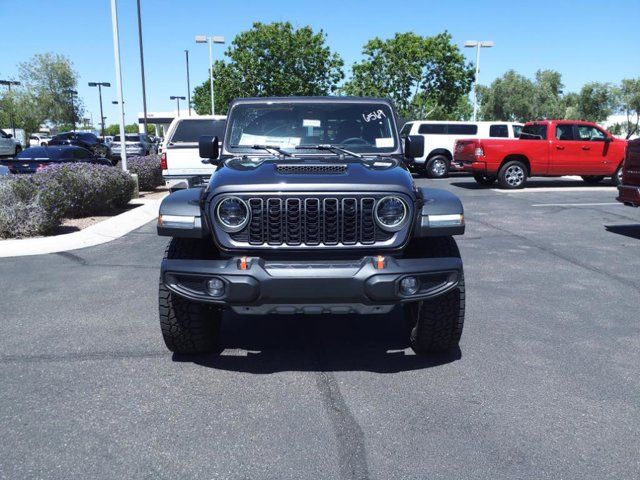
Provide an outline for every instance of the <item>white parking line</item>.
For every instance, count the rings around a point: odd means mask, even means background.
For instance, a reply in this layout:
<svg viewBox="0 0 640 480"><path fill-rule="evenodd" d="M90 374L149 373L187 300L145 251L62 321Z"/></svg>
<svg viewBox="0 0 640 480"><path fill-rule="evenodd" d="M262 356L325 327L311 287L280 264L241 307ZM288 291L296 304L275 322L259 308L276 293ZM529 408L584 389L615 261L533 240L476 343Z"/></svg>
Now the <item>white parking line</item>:
<svg viewBox="0 0 640 480"><path fill-rule="evenodd" d="M538 193L561 192L608 192L617 191L617 187L543 187L537 188L534 187L530 188L515 190L491 189L492 191L505 194L520 193Z"/></svg>
<svg viewBox="0 0 640 480"><path fill-rule="evenodd" d="M608 203L568 203L546 204L533 204L532 207L560 207L569 206L569 207L576 206L574 207L583 206L597 206L616 205L620 206L624 204L618 202L612 202Z"/></svg>

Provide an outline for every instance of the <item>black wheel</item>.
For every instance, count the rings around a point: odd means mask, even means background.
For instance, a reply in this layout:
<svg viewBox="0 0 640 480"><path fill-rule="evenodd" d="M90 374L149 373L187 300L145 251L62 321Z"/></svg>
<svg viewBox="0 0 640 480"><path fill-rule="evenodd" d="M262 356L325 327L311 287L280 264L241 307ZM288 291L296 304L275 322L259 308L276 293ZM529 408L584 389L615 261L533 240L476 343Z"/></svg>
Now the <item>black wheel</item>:
<svg viewBox="0 0 640 480"><path fill-rule="evenodd" d="M623 165L621 164L616 171L612 177L612 183L616 186L621 185L622 183L622 177Z"/></svg>
<svg viewBox="0 0 640 480"><path fill-rule="evenodd" d="M418 354L439 353L449 351L458 346L463 331L465 310L465 292L464 275L462 275L456 288L444 294L433 299L408 304L404 306L404 313L409 333L410 346ZM455 240L451 237L433 238L429 246L430 257L460 256Z"/></svg>
<svg viewBox="0 0 640 480"><path fill-rule="evenodd" d="M444 178L448 175L449 169L449 165L450 161L446 156L442 155L436 155L427 160L425 167L425 171L426 175L430 178Z"/></svg>
<svg viewBox="0 0 640 480"><path fill-rule="evenodd" d="M170 292L160 278L159 289L159 316L161 329L164 341L168 349L175 353L190 354L197 354L211 352L216 347L222 314L219 308L208 304L193 302ZM204 246L202 240L183 239L173 238L165 251L165 258L174 259L192 259L199 258Z"/></svg>
<svg viewBox="0 0 640 480"><path fill-rule="evenodd" d="M507 189L518 189L523 187L528 177L528 170L524 163L517 161L508 161L500 168L497 179L500 187Z"/></svg>
<svg viewBox="0 0 640 480"><path fill-rule="evenodd" d="M583 181L588 184L597 184L601 182L604 178L604 176L582 176Z"/></svg>
<svg viewBox="0 0 640 480"><path fill-rule="evenodd" d="M475 181L479 184L485 186L490 186L494 184L496 180L495 176L480 174L474 174L473 176Z"/></svg>

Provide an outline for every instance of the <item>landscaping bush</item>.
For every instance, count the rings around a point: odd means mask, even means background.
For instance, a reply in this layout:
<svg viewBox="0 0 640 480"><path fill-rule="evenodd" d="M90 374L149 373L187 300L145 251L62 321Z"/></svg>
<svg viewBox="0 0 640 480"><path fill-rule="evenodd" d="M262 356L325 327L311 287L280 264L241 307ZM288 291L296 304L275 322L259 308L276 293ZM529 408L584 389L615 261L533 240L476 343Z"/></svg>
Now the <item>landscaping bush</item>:
<svg viewBox="0 0 640 480"><path fill-rule="evenodd" d="M32 180L37 186L40 192L41 200L47 210L53 215L68 218L78 218L109 212L116 208L122 208L126 206L133 194L136 184L129 174L118 169L110 166L81 163L71 163L50 166L32 176Z"/></svg>
<svg viewBox="0 0 640 480"><path fill-rule="evenodd" d="M61 217L48 210L42 201L41 193L35 183L28 177L9 176L0 180L0 238L19 238L47 234L53 231L60 223Z"/></svg>
<svg viewBox="0 0 640 480"><path fill-rule="evenodd" d="M162 174L159 157L155 155L151 155L147 156L140 156L132 157L127 159L127 166L130 173L138 175L139 190L144 191L151 191L165 183Z"/></svg>

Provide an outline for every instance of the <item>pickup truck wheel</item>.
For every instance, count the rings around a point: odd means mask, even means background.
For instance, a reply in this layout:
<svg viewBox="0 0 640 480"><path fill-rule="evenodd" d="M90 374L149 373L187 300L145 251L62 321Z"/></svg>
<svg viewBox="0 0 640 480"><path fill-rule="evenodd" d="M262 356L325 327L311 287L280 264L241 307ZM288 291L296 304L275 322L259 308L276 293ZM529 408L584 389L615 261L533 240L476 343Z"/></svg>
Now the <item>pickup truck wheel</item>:
<svg viewBox="0 0 640 480"><path fill-rule="evenodd" d="M526 167L521 161L507 161L500 169L498 175L498 182L501 187L507 189L517 189L522 188L528 177L528 172Z"/></svg>
<svg viewBox="0 0 640 480"><path fill-rule="evenodd" d="M168 349L175 353L190 354L197 354L211 352L216 346L222 316L222 312L219 308L207 304L190 301L171 292L168 289L160 278L159 291L159 316L161 329L164 341ZM197 259L203 246L200 240L182 239L173 238L165 251L165 258L176 259Z"/></svg>
<svg viewBox="0 0 640 480"><path fill-rule="evenodd" d="M604 176L582 176L583 181L588 184L597 184L601 182L604 178Z"/></svg>
<svg viewBox="0 0 640 480"><path fill-rule="evenodd" d="M407 326L410 333L409 338L412 349L418 354L438 353L448 351L458 346L463 331L465 311L465 292L464 275L462 275L457 287L445 294L430 300L410 303L404 306L404 313ZM427 250L429 257L459 257L460 255L456 242L452 237L437 237L430 240Z"/></svg>
<svg viewBox="0 0 640 480"><path fill-rule="evenodd" d="M494 184L496 180L495 176L486 175L482 174L474 174L474 180L479 184L485 186L490 186Z"/></svg>
<svg viewBox="0 0 640 480"><path fill-rule="evenodd" d="M449 167L449 159L443 155L435 155L428 160L425 166L426 175L430 178L444 178L448 175Z"/></svg>

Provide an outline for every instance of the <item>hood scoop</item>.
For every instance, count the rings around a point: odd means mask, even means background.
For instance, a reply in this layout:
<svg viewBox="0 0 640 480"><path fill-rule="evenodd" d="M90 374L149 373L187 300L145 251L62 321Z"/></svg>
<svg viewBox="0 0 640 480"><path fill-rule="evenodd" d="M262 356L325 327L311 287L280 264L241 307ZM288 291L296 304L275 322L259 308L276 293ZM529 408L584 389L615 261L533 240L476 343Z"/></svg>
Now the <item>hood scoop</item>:
<svg viewBox="0 0 640 480"><path fill-rule="evenodd" d="M276 164L276 169L279 174L306 175L331 175L346 174L348 167L346 164L312 163L301 163L297 164L293 163L284 163L282 164Z"/></svg>

